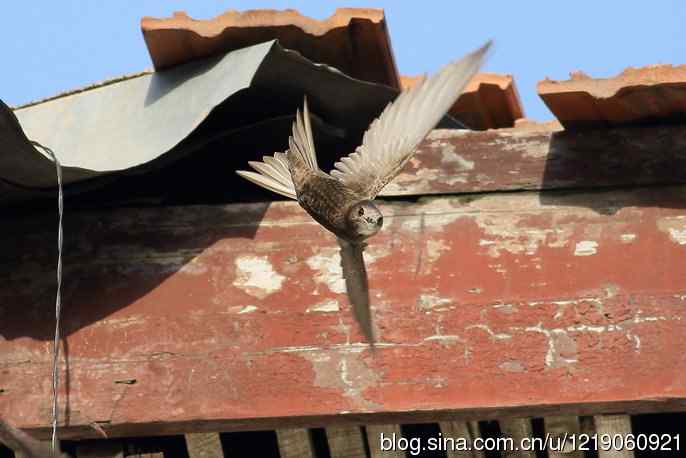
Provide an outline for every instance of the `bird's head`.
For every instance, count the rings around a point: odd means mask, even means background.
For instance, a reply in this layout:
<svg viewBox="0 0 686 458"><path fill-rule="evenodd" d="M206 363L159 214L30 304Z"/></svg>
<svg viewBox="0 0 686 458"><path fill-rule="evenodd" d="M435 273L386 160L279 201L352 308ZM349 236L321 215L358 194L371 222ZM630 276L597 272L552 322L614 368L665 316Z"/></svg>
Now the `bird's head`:
<svg viewBox="0 0 686 458"><path fill-rule="evenodd" d="M346 217L346 222L353 233L357 235L363 240L374 235L380 230L383 224L383 216L379 209L369 200L363 200L351 206Z"/></svg>

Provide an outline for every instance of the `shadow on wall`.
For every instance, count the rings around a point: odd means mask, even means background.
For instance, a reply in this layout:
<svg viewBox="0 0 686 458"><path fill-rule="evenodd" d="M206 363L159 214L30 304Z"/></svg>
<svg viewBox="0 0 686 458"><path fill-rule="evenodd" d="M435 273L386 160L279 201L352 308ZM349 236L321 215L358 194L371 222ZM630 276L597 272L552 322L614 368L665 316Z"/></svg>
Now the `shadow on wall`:
<svg viewBox="0 0 686 458"><path fill-rule="evenodd" d="M599 214L612 215L627 206L673 208L686 208L686 202L681 193L676 193L666 201L664 192L660 193L653 192L650 188L686 182L686 127L678 125L662 125L649 127L613 128L555 132L551 138L541 186L547 192L541 192L540 201L543 205L577 206L591 209ZM624 188L627 192L603 193L598 191L613 189ZM638 186L647 187L638 192L628 192L630 188ZM579 191L588 188L588 192Z"/></svg>
<svg viewBox="0 0 686 458"><path fill-rule="evenodd" d="M177 158L172 152L164 157L168 162L142 172L119 177L110 183L88 192L69 195L65 198L63 274L63 337L102 319L149 293L217 241L227 238L253 238L270 202L282 198L242 179L235 174L235 169L249 169L248 161L261 159L263 155L286 150L296 107L303 100L300 94L280 102L268 120L254 122L266 113L240 113L231 106L221 106L178 148L186 150ZM48 341L54 337L54 304L57 254L55 193L49 198L20 207L4 208L0 252L0 336L8 340L24 337ZM320 164L324 170L359 140L360 131L347 136L346 131L326 124L314 114L312 121L317 149L322 152ZM271 97L263 91L247 91L239 96L242 106L266 106L257 100ZM233 207L220 215L215 211L204 212L202 205L265 201L255 205ZM151 259L162 267L149 272L132 262L137 256L149 263ZM167 211L155 213L123 207L130 206L164 205ZM248 126L225 131L224 126L235 126L239 117ZM122 288L122 282L133 273L137 281ZM200 205L192 212L185 211L186 205ZM203 218L203 232L198 231L198 218ZM128 234L121 234L121 227L127 227ZM148 251L141 254L143 244Z"/></svg>

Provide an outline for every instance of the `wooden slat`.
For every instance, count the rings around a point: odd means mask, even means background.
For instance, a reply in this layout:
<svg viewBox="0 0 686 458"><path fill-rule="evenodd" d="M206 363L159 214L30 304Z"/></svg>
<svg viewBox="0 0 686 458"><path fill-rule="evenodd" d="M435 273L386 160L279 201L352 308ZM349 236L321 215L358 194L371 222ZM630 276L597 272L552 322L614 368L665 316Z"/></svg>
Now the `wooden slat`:
<svg viewBox="0 0 686 458"><path fill-rule="evenodd" d="M533 433L532 429L531 420L526 418L499 419L499 426L504 437L508 437L513 439L514 450L504 450L500 451L501 455L508 458L535 458L537 454L533 451L523 450L516 450L519 448L523 438L529 438L533 437Z"/></svg>
<svg viewBox="0 0 686 458"><path fill-rule="evenodd" d="M187 450L188 450L189 458L214 458L223 456L223 451L219 433L194 433L185 435Z"/></svg>
<svg viewBox="0 0 686 458"><path fill-rule="evenodd" d="M631 419L629 415L598 415L594 417L594 422L596 431L599 436L606 434L611 436L620 435L624 440L632 432ZM621 450L605 450L606 447L599 447L598 454L599 458L633 458L635 455L633 451L625 449Z"/></svg>
<svg viewBox="0 0 686 458"><path fill-rule="evenodd" d="M510 129L500 129L481 132L459 132L447 130L435 130L420 146L415 155L398 176L382 192L382 196L416 195L513 190L567 189L658 184L686 183L686 169L682 153L686 147L686 125L603 129L582 132L562 131L557 124L532 124Z"/></svg>
<svg viewBox="0 0 686 458"><path fill-rule="evenodd" d="M19 451L14 451L14 458L35 458L33 457L44 458L42 457L49 458L56 457L54 458L63 457L67 458L67 455L60 455L59 452L49 455L45 455L27 454L23 452ZM40 441L44 448L43 450L49 450L48 453L52 453L52 441ZM58 444L58 450L61 450L60 446Z"/></svg>
<svg viewBox="0 0 686 458"><path fill-rule="evenodd" d="M117 441L102 441L92 443L84 444L77 446L76 453L76 458L124 458L124 447L122 443Z"/></svg>
<svg viewBox="0 0 686 458"><path fill-rule="evenodd" d="M579 418L575 416L550 416L544 418L544 422L545 432L551 435L556 444L554 450L551 448L548 449L548 456L551 458L584 458L584 453L580 450L575 450L574 446L574 442L571 438L572 435L579 436L580 432L580 425ZM568 441L563 442L566 433L568 437Z"/></svg>
<svg viewBox="0 0 686 458"><path fill-rule="evenodd" d="M366 453L364 443L365 439L361 427L352 425L343 425L339 426L334 426L326 428L326 435L330 453L332 458L366 458Z"/></svg>
<svg viewBox="0 0 686 458"><path fill-rule="evenodd" d="M33 458L37 455L33 454L26 454L21 451L14 451L14 458ZM51 441L40 441L42 446L45 447L41 450L47 450L47 453L52 453L51 445ZM61 456L58 452L53 455L49 455L49 457L53 457L53 456L57 457ZM58 450L62 450L61 449L58 444ZM43 455L47 458L48 458L48 455ZM43 458L40 455L39 458Z"/></svg>
<svg viewBox="0 0 686 458"><path fill-rule="evenodd" d="M282 458L314 458L315 456L314 450L310 433L308 429L295 428L297 429L277 429L276 431L280 456Z"/></svg>
<svg viewBox="0 0 686 458"><path fill-rule="evenodd" d="M396 424L382 425L371 424L365 426L367 442L370 453L370 458L406 458L406 452L398 450L381 450L381 444L380 440L382 435L386 438L394 439L392 437L398 438L402 437L401 425Z"/></svg>
<svg viewBox="0 0 686 458"><path fill-rule="evenodd" d="M352 317L343 289L335 240L293 203L107 210L102 212L72 212L65 234L64 333L67 344L70 420L63 437L82 438L99 435L91 425L96 423L111 437L185 433L212 430L253 430L342 424L391 423L560 415L591 415L609 411L634 412L686 410L685 336L686 332L686 186L585 193L506 193L381 203L386 227L369 242L367 253L374 321L380 343L370 352ZM3 221L3 248L0 252L0 366L0 409L13 424L44 436L49 432L50 385L25 382L50 379L51 296L54 290L54 217Z"/></svg>
<svg viewBox="0 0 686 458"><path fill-rule="evenodd" d="M440 422L439 424L443 437L451 438L455 440L462 438L467 440L471 449L474 439L480 437L478 422L474 421L470 422L454 421L447 421L445 422ZM485 455L483 451L477 450L445 450L447 458L483 458Z"/></svg>

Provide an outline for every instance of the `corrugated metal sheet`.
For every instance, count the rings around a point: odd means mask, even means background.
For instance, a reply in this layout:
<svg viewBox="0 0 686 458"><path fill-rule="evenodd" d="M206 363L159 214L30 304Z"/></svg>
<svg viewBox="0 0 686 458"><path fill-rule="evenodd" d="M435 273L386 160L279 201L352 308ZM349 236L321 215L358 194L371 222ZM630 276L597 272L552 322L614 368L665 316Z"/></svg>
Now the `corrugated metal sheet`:
<svg viewBox="0 0 686 458"><path fill-rule="evenodd" d="M65 183L73 184L94 178L103 180L114 174L137 174L161 167L207 145L216 136L230 136L247 127L258 140L270 136L275 122L286 128L279 144L285 146L290 121L283 116L292 116L306 93L315 113L325 120L315 125L329 125L356 141L372 119L397 95L397 91L385 86L356 80L327 66L315 64L295 52L286 50L274 40L212 58L193 62L164 71L141 75L73 93L19 109L15 113L27 137L52 148L65 167ZM17 189L0 196L0 202L14 202L31 197L36 193L24 191L49 188L55 185L53 166L49 160L30 146L5 106L2 136L3 145L16 145L0 149L0 164L4 164L2 175L9 184L17 185ZM263 153L271 153L270 144L263 142ZM458 126L446 118L444 126ZM97 186L98 180L87 185ZM209 115L222 112L213 118Z"/></svg>
<svg viewBox="0 0 686 458"><path fill-rule="evenodd" d="M277 38L284 47L295 50L312 61L330 65L355 78L400 88L399 79L383 10L370 8L339 8L328 19L318 20L303 16L298 11L290 9L283 11L264 9L239 12L232 9L210 20L194 20L183 12L176 12L172 17L161 19L146 17L141 20L141 27L153 64L159 69L237 49Z"/></svg>

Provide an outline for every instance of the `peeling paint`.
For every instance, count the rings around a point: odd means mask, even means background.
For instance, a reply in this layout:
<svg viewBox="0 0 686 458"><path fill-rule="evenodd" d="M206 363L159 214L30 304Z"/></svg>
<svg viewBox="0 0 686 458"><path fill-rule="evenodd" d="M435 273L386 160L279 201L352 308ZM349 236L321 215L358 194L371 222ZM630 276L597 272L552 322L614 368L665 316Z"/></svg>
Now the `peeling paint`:
<svg viewBox="0 0 686 458"><path fill-rule="evenodd" d="M437 261L441 256L443 252L447 251L451 248L444 240L440 239L429 239L426 243L426 249L427 261L433 263Z"/></svg>
<svg viewBox="0 0 686 458"><path fill-rule="evenodd" d="M306 313L318 312L323 313L338 312L340 309L339 302L336 300L326 300L326 301L316 304L306 309Z"/></svg>
<svg viewBox="0 0 686 458"><path fill-rule="evenodd" d="M338 248L327 248L322 250L317 254L309 258L305 261L309 268L316 272L314 279L316 283L326 285L331 292L339 294L345 293L345 282L342 274L342 270L340 262L340 254Z"/></svg>
<svg viewBox="0 0 686 458"><path fill-rule="evenodd" d="M476 214L475 219L480 228L494 239L479 239L479 245L486 248L490 257L498 258L502 250L513 254L521 254L534 255L542 244L552 248L556 248L565 246L572 234L572 229L568 226L543 228L524 225L520 216L514 213L505 214Z"/></svg>
<svg viewBox="0 0 686 458"><path fill-rule="evenodd" d="M593 241L584 240L586 241L581 241L577 243L575 247L574 256L588 256L595 255L597 252L598 242Z"/></svg>
<svg viewBox="0 0 686 458"><path fill-rule="evenodd" d="M620 235L620 240L624 243L630 243L636 240L637 235L632 233L626 233Z"/></svg>
<svg viewBox="0 0 686 458"><path fill-rule="evenodd" d="M511 372L523 372L526 370L522 363L518 361L507 361L502 363L501 363L498 367L503 370Z"/></svg>
<svg viewBox="0 0 686 458"><path fill-rule="evenodd" d="M237 313L238 314L245 314L254 312L258 310L258 309L256 306L252 305L248 305L246 306L241 308Z"/></svg>
<svg viewBox="0 0 686 458"><path fill-rule="evenodd" d="M376 386L381 378L375 370L369 367L359 355L353 354L329 354L317 352L313 353L303 353L302 356L311 363L314 373L314 385L321 388L335 389L339 391L357 408L367 409L380 407L377 403L367 400L364 396L364 391L368 388Z"/></svg>
<svg viewBox="0 0 686 458"><path fill-rule="evenodd" d="M459 168L459 170L463 170L465 171L474 169L475 163L464 158L457 153L455 146L449 143L442 144L441 153L441 164L456 164Z"/></svg>
<svg viewBox="0 0 686 458"><path fill-rule="evenodd" d="M516 132L498 132L498 136L487 144L493 148L504 151L521 152L523 158L530 158L534 159L547 157L551 149L548 136L540 139L532 138L530 133L523 134Z"/></svg>
<svg viewBox="0 0 686 458"><path fill-rule="evenodd" d="M271 294L281 289L285 276L277 274L267 256L242 256L235 259L236 273L236 278L232 285L243 289L248 294L257 298L262 299Z"/></svg>
<svg viewBox="0 0 686 458"><path fill-rule="evenodd" d="M666 217L658 219L657 226L660 231L667 233L672 241L680 245L686 245L686 214L673 217Z"/></svg>
<svg viewBox="0 0 686 458"><path fill-rule="evenodd" d="M424 311L433 309L452 304L453 300L449 298L444 298L434 294L420 294L417 300L417 303L420 309Z"/></svg>
<svg viewBox="0 0 686 458"><path fill-rule="evenodd" d="M491 329L488 325L480 324L474 324L476 325L471 325L466 328L468 330L473 329L477 329L482 330L488 333L493 339L498 340L507 340L512 338L512 334L502 333L497 333L491 330Z"/></svg>

